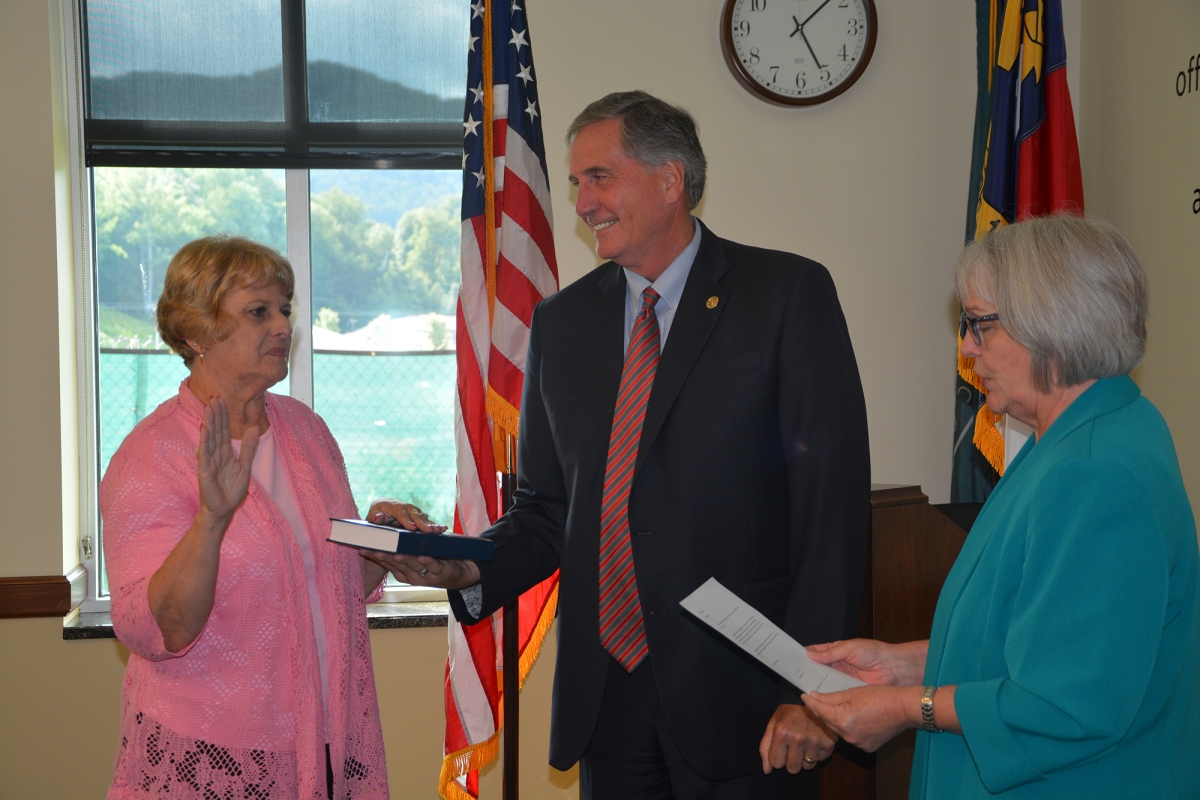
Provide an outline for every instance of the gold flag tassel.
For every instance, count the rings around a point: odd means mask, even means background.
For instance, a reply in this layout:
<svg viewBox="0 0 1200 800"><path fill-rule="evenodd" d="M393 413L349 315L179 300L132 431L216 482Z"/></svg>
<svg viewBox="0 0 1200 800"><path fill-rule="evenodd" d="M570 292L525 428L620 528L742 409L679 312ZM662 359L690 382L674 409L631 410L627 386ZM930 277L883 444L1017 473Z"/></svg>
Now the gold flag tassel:
<svg viewBox="0 0 1200 800"><path fill-rule="evenodd" d="M973 444L982 454L998 475L1004 475L1005 457L1004 439L996 425L1005 415L993 413L985 403L980 408L976 417L973 440ZM958 340L958 373L962 379L986 396L987 392L973 368L975 359L966 357L962 353L962 341L961 336Z"/></svg>

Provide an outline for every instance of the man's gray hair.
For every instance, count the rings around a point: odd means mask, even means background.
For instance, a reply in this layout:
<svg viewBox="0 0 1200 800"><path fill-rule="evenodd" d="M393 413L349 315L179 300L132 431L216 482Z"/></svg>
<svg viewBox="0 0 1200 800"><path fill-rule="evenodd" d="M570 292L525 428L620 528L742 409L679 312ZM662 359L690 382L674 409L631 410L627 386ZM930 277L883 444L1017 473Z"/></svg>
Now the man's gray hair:
<svg viewBox="0 0 1200 800"><path fill-rule="evenodd" d="M1032 354L1031 377L1036 389L1047 394L1054 386L1069 387L1094 379L1124 375L1136 367L1144 356L1149 298L1148 281L1143 266L1129 241L1109 224L1080 216L1064 214L1037 218L998 229L967 247L960 257L956 269L956 290L960 301L973 296L996 307L1002 327Z"/></svg>
<svg viewBox="0 0 1200 800"><path fill-rule="evenodd" d="M621 122L621 144L626 155L651 167L657 167L670 160L682 163L689 208L694 209L703 195L706 176L706 161L698 136L696 123L691 114L682 108L669 104L641 90L612 93L588 105L572 122L567 132L566 141L569 146L581 130L592 124L615 119Z"/></svg>

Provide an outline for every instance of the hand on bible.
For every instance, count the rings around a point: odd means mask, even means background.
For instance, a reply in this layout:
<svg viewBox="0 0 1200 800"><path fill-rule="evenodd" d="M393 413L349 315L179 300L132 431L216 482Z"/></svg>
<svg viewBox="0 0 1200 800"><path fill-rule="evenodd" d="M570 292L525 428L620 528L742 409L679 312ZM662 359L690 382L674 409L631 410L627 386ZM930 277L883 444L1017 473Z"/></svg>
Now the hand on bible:
<svg viewBox="0 0 1200 800"><path fill-rule="evenodd" d="M373 503L368 512L366 519L370 523L430 533L440 533L447 530L447 526L434 523L420 508L412 504L390 499L381 499Z"/></svg>
<svg viewBox="0 0 1200 800"><path fill-rule="evenodd" d="M372 550L358 550L362 557L384 568L399 581L412 585L452 589L464 588L479 582L479 572L473 561L444 560L400 554L387 554ZM447 530L446 525L434 524L418 506L384 498L372 504L367 516L367 522L429 533L441 533Z"/></svg>

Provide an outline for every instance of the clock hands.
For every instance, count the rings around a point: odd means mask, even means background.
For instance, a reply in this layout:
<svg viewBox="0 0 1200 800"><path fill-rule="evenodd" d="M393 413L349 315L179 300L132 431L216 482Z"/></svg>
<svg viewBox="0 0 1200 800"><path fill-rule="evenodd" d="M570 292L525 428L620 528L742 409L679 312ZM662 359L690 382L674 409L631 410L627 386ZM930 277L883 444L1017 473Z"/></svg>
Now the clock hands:
<svg viewBox="0 0 1200 800"><path fill-rule="evenodd" d="M804 42L817 65L820 70L825 68L820 62L806 36L803 30L804 23L800 22L797 17L793 16L793 20L796 24L795 30L789 36L789 38L795 36L798 32ZM810 20L812 15L809 16Z"/></svg>
<svg viewBox="0 0 1200 800"><path fill-rule="evenodd" d="M818 8L813 11L800 25L801 29L805 25L818 13L831 1L829 0L824 0Z"/></svg>
<svg viewBox="0 0 1200 800"><path fill-rule="evenodd" d="M819 69L824 69L826 66L821 64L805 34L804 29L805 25L831 1L829 0L824 0L802 23L797 16L793 15L793 20L796 25L796 29L789 35L789 39L799 33Z"/></svg>
<svg viewBox="0 0 1200 800"><path fill-rule="evenodd" d="M806 36L802 29L801 32L801 36L813 57L819 69L824 69L825 67L820 62Z"/></svg>

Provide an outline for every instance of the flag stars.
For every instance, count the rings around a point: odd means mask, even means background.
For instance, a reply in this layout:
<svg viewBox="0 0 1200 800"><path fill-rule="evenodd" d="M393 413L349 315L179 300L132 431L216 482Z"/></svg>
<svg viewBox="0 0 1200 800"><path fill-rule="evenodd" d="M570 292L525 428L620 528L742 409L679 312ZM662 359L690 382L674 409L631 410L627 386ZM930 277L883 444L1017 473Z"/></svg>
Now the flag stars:
<svg viewBox="0 0 1200 800"><path fill-rule="evenodd" d="M517 0L512 0L511 7L511 13L514 14L519 11L523 10L519 5Z"/></svg>
<svg viewBox="0 0 1200 800"><path fill-rule="evenodd" d="M475 36L471 36L469 42L469 51L474 53L474 44L478 41L480 37Z"/></svg>
<svg viewBox="0 0 1200 800"><path fill-rule="evenodd" d="M536 101L530 101L525 109L525 113L530 114L531 122L538 116L538 112L536 108Z"/></svg>
<svg viewBox="0 0 1200 800"><path fill-rule="evenodd" d="M484 91L482 81L477 88L472 88L468 89L473 93L475 97L474 102L478 103L482 102L484 95Z"/></svg>
<svg viewBox="0 0 1200 800"><path fill-rule="evenodd" d="M473 119L473 114L469 114L468 120L463 123L466 130L464 137L468 136L472 134L477 134L477 129L483 120L477 121Z"/></svg>
<svg viewBox="0 0 1200 800"><path fill-rule="evenodd" d="M522 46L529 46L529 44L525 37L527 32L523 30L518 32L514 29L510 29L512 32L512 37L509 42L510 45L515 45L519 54Z"/></svg>
<svg viewBox="0 0 1200 800"><path fill-rule="evenodd" d="M471 19L483 17L485 12L485 5L484 0L479 0L479 2L471 4L471 7L473 14Z"/></svg>
<svg viewBox="0 0 1200 800"><path fill-rule="evenodd" d="M476 188L483 187L485 183L485 171L481 168L480 172L470 173L477 179L477 183Z"/></svg>
<svg viewBox="0 0 1200 800"><path fill-rule="evenodd" d="M535 80L531 74L532 64L528 65L524 65L517 73L517 77L521 79L524 85L527 85L531 81Z"/></svg>

